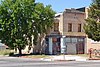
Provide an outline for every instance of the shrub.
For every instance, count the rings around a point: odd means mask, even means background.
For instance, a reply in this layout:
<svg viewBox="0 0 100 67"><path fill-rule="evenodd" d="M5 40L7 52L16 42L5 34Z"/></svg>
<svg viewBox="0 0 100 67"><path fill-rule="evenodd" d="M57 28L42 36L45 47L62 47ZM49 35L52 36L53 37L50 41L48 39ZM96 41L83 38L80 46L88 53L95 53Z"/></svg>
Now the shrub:
<svg viewBox="0 0 100 67"><path fill-rule="evenodd" d="M13 56L14 54L14 52L10 52L9 55L9 56Z"/></svg>

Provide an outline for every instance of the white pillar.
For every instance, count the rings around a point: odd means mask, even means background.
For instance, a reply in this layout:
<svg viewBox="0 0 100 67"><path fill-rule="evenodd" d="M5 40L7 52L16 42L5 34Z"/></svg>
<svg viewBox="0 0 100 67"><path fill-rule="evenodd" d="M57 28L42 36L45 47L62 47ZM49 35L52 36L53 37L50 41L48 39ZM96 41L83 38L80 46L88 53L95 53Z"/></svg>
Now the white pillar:
<svg viewBox="0 0 100 67"><path fill-rule="evenodd" d="M87 37L85 38L84 39L84 52L87 53L88 53L87 44L88 46L87 39L88 41Z"/></svg>
<svg viewBox="0 0 100 67"><path fill-rule="evenodd" d="M49 38L49 54L52 54L52 38Z"/></svg>
<svg viewBox="0 0 100 67"><path fill-rule="evenodd" d="M61 45L60 43L61 49L61 54L65 54L66 46L65 47L64 37L62 37L61 40Z"/></svg>

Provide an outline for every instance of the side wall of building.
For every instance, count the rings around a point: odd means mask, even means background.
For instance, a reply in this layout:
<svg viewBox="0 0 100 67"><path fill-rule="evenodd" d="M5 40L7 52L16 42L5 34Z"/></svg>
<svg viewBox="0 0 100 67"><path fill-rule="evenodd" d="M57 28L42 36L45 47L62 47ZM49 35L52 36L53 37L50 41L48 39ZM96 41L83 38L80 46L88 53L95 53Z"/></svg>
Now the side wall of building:
<svg viewBox="0 0 100 67"><path fill-rule="evenodd" d="M66 36L64 39L64 43L66 47L66 51L65 49L66 52L64 53L69 54L82 54L86 52L85 48L86 46L85 41L86 33L85 35L83 27L85 23L85 19L84 21L85 17L85 13L80 11L78 11L74 9L68 9L64 11L63 14L63 34L61 35ZM70 24L72 25L71 30L72 31L68 31L69 27L68 23L69 24ZM80 30L81 31L78 31L78 27L79 23L81 25Z"/></svg>
<svg viewBox="0 0 100 67"><path fill-rule="evenodd" d="M84 32L83 25L84 27L85 22L84 18L85 20L85 13L79 12L64 12L64 16L63 27L63 35L74 36L86 36ZM72 23L72 32L68 32L68 23ZM81 32L78 32L78 24L81 24Z"/></svg>
<svg viewBox="0 0 100 67"><path fill-rule="evenodd" d="M59 31L62 36L63 32L63 12L58 19L59 21Z"/></svg>
<svg viewBox="0 0 100 67"><path fill-rule="evenodd" d="M89 49L93 48L92 49L100 50L100 42L97 42L92 40L88 38L87 39L87 53L89 53Z"/></svg>

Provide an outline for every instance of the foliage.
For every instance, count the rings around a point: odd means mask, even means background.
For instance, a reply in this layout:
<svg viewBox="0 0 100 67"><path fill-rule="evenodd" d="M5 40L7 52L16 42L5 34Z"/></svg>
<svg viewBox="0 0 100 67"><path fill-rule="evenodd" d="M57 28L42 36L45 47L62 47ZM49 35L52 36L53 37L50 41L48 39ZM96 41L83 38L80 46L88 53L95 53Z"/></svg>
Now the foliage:
<svg viewBox="0 0 100 67"><path fill-rule="evenodd" d="M35 7L35 14L36 12L35 16L37 16L35 19L36 23L34 27L35 27L34 32L35 32L34 35L35 35L34 40L34 44L39 45L39 49L36 50L40 51L41 54L42 50L43 42L45 38L45 37L48 32L51 27L52 29L54 18L55 12L52 10L50 5L49 5L45 7L44 6L42 3L37 3Z"/></svg>
<svg viewBox="0 0 100 67"><path fill-rule="evenodd" d="M14 52L10 52L9 55L9 56L13 56L14 54Z"/></svg>
<svg viewBox="0 0 100 67"><path fill-rule="evenodd" d="M1 36L2 39L1 39L3 43L4 43L10 47L10 48L14 48L14 47L19 49L19 53L21 54L21 49L24 49L25 47L26 44L27 46L27 42L24 36L24 35L28 35L30 34L29 30L30 31L32 14L31 14L33 9L31 8L34 8L34 4L33 0L28 0L30 1L24 0L19 1L21 0L5 0L1 3L0 8L0 19L2 27ZM26 32L28 31L29 33Z"/></svg>
<svg viewBox="0 0 100 67"><path fill-rule="evenodd" d="M88 12L88 18L86 19L86 23L84 27L85 31L89 38L93 39L95 41L100 41L100 0L93 0L93 2L90 6Z"/></svg>
<svg viewBox="0 0 100 67"><path fill-rule="evenodd" d="M38 40L38 36L42 34L42 33L46 33L48 29L49 28L53 25L52 24L55 12L52 10L50 5L46 6L45 6L41 3L35 3L35 0L5 0L1 2L0 7L0 24L2 28L2 30L0 32L0 37L3 43L4 43L10 47L11 49L15 49L18 48L19 52L19 54L21 54L21 50L25 48L26 45L28 45L32 46L32 34L34 37L33 43L36 44L37 44Z"/></svg>
<svg viewBox="0 0 100 67"><path fill-rule="evenodd" d="M53 22L55 13L51 8L51 6L49 5L45 7L44 6L42 3L37 3L35 7L35 11L34 16L35 14L34 25L34 33L35 31L34 35L36 36L35 39L36 41L38 37L39 36L44 33L48 33L47 32L50 27L52 27Z"/></svg>

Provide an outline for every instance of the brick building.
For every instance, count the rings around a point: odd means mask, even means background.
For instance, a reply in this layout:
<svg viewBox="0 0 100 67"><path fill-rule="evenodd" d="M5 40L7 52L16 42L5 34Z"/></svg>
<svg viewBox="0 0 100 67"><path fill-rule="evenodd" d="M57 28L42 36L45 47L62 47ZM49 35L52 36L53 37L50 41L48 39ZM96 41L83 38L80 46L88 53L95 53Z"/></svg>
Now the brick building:
<svg viewBox="0 0 100 67"><path fill-rule="evenodd" d="M64 9L66 10L60 13L57 13L55 16L54 24L52 29L48 30L48 34L45 39L46 45L45 43L45 48L42 49L44 49L43 53L48 54L81 54L88 53L88 50L91 48L96 49L100 49L100 42L96 42L88 38L84 31L84 27L83 29L85 23L87 22L85 20L88 16L88 8L84 7L83 8L73 9L75 8L68 9ZM37 47L39 48L38 45Z"/></svg>
<svg viewBox="0 0 100 67"><path fill-rule="evenodd" d="M85 35L83 27L85 23L86 13L77 9L73 9L73 8L71 9L65 9L65 11L61 13L56 14L55 16L55 20L54 27L51 32L51 34L47 35L47 38L46 38L48 46L47 47L48 50L47 51L46 49L47 53L52 54L64 53L65 54L82 54L86 52L85 47L86 49L86 40L85 42L86 38L86 33Z"/></svg>

